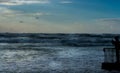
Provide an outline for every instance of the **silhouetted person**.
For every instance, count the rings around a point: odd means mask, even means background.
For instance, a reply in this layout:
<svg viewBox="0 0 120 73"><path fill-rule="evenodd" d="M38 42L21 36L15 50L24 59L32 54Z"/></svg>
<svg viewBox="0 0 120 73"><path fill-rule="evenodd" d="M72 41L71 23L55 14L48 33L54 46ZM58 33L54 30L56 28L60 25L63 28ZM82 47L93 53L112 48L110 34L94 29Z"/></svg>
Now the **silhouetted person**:
<svg viewBox="0 0 120 73"><path fill-rule="evenodd" d="M120 45L119 36L115 36L113 40L112 39L112 43L115 47L116 51L116 63L119 63L119 55Z"/></svg>

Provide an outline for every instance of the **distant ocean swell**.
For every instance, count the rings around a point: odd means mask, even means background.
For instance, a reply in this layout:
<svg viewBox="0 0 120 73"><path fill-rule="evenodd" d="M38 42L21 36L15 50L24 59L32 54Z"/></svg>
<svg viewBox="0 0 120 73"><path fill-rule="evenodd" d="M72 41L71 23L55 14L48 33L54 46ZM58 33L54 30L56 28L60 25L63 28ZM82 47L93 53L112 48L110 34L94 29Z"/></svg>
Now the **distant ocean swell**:
<svg viewBox="0 0 120 73"><path fill-rule="evenodd" d="M36 33L0 33L0 43L9 43L7 44L16 43L29 43L29 46L33 44L38 44L42 46L43 45L51 45L55 46L53 45L60 46L109 46L113 45L111 43L111 39L112 41L113 37L117 35L118 36L120 35L118 34L62 34L60 33L52 34Z"/></svg>

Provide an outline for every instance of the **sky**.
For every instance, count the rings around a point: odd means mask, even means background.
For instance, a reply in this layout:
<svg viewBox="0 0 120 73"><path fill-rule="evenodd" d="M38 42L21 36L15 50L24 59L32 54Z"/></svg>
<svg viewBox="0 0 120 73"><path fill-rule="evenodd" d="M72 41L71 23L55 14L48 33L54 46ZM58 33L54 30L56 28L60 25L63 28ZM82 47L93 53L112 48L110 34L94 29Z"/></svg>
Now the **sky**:
<svg viewBox="0 0 120 73"><path fill-rule="evenodd" d="M0 32L21 33L120 33L120 0L0 0Z"/></svg>

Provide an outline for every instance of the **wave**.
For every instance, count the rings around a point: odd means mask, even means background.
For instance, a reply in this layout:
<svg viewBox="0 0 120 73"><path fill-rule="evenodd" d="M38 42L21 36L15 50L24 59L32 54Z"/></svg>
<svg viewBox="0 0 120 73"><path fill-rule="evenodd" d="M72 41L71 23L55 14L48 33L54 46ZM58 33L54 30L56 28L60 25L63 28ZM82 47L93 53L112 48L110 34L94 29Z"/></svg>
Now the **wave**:
<svg viewBox="0 0 120 73"><path fill-rule="evenodd" d="M120 36L119 34L68 34L58 33L54 34L40 33L0 33L0 43L30 43L34 44L35 43L40 43L48 45L48 44L55 45L71 46L111 46L112 44L111 45L111 41L116 35L119 36Z"/></svg>

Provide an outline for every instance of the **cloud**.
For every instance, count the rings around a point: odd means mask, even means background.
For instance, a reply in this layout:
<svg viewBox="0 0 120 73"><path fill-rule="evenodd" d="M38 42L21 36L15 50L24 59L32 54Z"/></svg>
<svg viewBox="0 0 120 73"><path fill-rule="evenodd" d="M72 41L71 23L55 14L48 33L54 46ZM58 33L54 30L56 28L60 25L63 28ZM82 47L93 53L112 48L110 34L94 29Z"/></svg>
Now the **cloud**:
<svg viewBox="0 0 120 73"><path fill-rule="evenodd" d="M45 4L51 2L48 0L0 0L0 4L5 5L17 5L30 4L36 3Z"/></svg>
<svg viewBox="0 0 120 73"><path fill-rule="evenodd" d="M46 12L40 12L28 13L24 13L21 11L13 10L6 7L0 7L0 16L11 17L15 16L14 17L20 16L24 16L22 17L27 16L31 17L38 16L44 16L51 15L51 13L46 13L48 12L44 13Z"/></svg>
<svg viewBox="0 0 120 73"><path fill-rule="evenodd" d="M0 0L0 4L5 5L17 5L30 4L35 4L35 3L39 4L37 3L41 4L45 4L54 3L55 2L56 3L67 4L74 3L72 1L68 0L60 0L62 1L58 0L54 1L55 0Z"/></svg>
<svg viewBox="0 0 120 73"><path fill-rule="evenodd" d="M50 15L52 14L49 13L45 13L41 12L37 12L35 13L31 13L27 15L39 16Z"/></svg>
<svg viewBox="0 0 120 73"><path fill-rule="evenodd" d="M59 3L66 4L70 4L74 2L70 1L62 1Z"/></svg>
<svg viewBox="0 0 120 73"><path fill-rule="evenodd" d="M9 8L1 7L0 8L0 14L6 14L13 13L13 11L8 9Z"/></svg>
<svg viewBox="0 0 120 73"><path fill-rule="evenodd" d="M109 25L116 25L114 26L119 25L120 25L120 18L104 18L102 19L96 20L104 24Z"/></svg>
<svg viewBox="0 0 120 73"><path fill-rule="evenodd" d="M24 14L20 11L10 9L6 7L0 7L0 16L5 17L15 17L19 15L26 15Z"/></svg>

